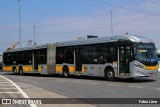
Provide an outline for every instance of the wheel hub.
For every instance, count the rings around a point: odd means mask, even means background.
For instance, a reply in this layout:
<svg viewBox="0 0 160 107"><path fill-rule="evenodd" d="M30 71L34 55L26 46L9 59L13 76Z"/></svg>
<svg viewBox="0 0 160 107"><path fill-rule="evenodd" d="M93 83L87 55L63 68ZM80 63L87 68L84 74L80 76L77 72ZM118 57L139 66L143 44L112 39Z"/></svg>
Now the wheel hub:
<svg viewBox="0 0 160 107"><path fill-rule="evenodd" d="M108 77L111 78L113 77L113 74L110 70L108 73Z"/></svg>

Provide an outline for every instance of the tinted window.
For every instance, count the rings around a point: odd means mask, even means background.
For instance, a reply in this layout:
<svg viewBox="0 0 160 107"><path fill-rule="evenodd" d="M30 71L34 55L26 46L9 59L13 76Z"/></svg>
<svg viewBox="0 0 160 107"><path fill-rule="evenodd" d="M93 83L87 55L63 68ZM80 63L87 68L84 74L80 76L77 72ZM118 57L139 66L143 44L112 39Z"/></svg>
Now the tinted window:
<svg viewBox="0 0 160 107"><path fill-rule="evenodd" d="M39 52L38 56L39 62L37 63L42 64L46 64L47 62L47 49L42 49L38 50Z"/></svg>
<svg viewBox="0 0 160 107"><path fill-rule="evenodd" d="M112 46L106 45L89 45L91 46L87 46L83 47L83 63L85 64L94 63L98 63L102 64L106 63L110 63L117 60L117 48Z"/></svg>
<svg viewBox="0 0 160 107"><path fill-rule="evenodd" d="M73 64L74 62L74 48L72 47L68 47L64 48L64 54L65 52L64 61L66 63Z"/></svg>
<svg viewBox="0 0 160 107"><path fill-rule="evenodd" d="M61 64L64 63L64 48L57 48L56 51L56 62L57 64Z"/></svg>

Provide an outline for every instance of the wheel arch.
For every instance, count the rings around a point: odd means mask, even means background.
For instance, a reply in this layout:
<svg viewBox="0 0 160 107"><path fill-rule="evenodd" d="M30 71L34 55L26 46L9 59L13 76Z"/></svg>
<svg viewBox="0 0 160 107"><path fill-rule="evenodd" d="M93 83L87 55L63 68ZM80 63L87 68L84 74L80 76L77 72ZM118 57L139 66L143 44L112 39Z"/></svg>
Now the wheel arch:
<svg viewBox="0 0 160 107"><path fill-rule="evenodd" d="M17 69L15 65L12 67L12 72L15 74L17 74Z"/></svg>
<svg viewBox="0 0 160 107"><path fill-rule="evenodd" d="M63 76L66 78L68 78L70 74L69 69L70 68L66 65L64 65L63 68Z"/></svg>
<svg viewBox="0 0 160 107"><path fill-rule="evenodd" d="M113 67L109 65L110 66L106 66L104 70L104 76L106 76L106 72L108 69L112 69L114 71Z"/></svg>
<svg viewBox="0 0 160 107"><path fill-rule="evenodd" d="M66 65L64 65L62 69L64 72L64 68L68 68L69 71L69 67Z"/></svg>
<svg viewBox="0 0 160 107"><path fill-rule="evenodd" d="M21 68L23 72L23 68L22 65L19 65L18 70L19 72Z"/></svg>
<svg viewBox="0 0 160 107"><path fill-rule="evenodd" d="M112 66L107 66L104 71L105 75L104 76L108 81L112 81L115 80L115 72Z"/></svg>
<svg viewBox="0 0 160 107"><path fill-rule="evenodd" d="M15 68L17 70L16 66L13 66L12 68L12 72Z"/></svg>

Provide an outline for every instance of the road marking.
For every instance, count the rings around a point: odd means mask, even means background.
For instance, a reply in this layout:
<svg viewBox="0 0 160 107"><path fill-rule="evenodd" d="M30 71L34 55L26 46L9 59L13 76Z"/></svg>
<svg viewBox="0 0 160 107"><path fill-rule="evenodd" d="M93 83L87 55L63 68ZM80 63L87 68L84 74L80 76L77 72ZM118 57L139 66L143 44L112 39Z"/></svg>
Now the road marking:
<svg viewBox="0 0 160 107"><path fill-rule="evenodd" d="M128 87L135 88L142 88L144 87L136 86L130 86Z"/></svg>
<svg viewBox="0 0 160 107"><path fill-rule="evenodd" d="M160 88L155 88L158 90L160 90Z"/></svg>
<svg viewBox="0 0 160 107"><path fill-rule="evenodd" d="M0 84L10 84L10 82L0 82Z"/></svg>
<svg viewBox="0 0 160 107"><path fill-rule="evenodd" d="M0 82L6 82L8 81L2 80L0 80Z"/></svg>
<svg viewBox="0 0 160 107"><path fill-rule="evenodd" d="M29 96L16 84L11 80L3 76L0 76L1 77L7 80L13 84L23 96L25 98L29 98ZM30 104L31 107L37 107L36 104Z"/></svg>
<svg viewBox="0 0 160 107"><path fill-rule="evenodd" d="M18 89L16 88L0 88L0 90L3 89Z"/></svg>
<svg viewBox="0 0 160 107"><path fill-rule="evenodd" d="M6 84L2 83L4 84L0 84L0 86L13 86L13 84L9 83L11 84Z"/></svg>
<svg viewBox="0 0 160 107"><path fill-rule="evenodd" d="M9 93L11 94L14 93L12 94L17 93L21 94L21 92L0 92L0 94L3 93Z"/></svg>
<svg viewBox="0 0 160 107"><path fill-rule="evenodd" d="M0 82L6 82L8 81L2 80L0 80Z"/></svg>
<svg viewBox="0 0 160 107"><path fill-rule="evenodd" d="M119 85L113 84L108 84L107 85L113 86L117 86Z"/></svg>

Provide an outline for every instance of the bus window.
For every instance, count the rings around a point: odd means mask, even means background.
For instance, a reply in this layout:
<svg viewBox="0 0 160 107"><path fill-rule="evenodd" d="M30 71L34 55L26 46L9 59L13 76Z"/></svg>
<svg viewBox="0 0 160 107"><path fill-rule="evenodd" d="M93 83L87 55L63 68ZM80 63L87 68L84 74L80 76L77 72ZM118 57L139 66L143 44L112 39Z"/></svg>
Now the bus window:
<svg viewBox="0 0 160 107"><path fill-rule="evenodd" d="M93 47L91 46L86 46L84 47L83 48L83 59L82 63L85 64L89 64L93 63Z"/></svg>
<svg viewBox="0 0 160 107"><path fill-rule="evenodd" d="M74 62L74 51L73 53L74 49L70 47L68 48L66 48L65 53L65 58L64 62L66 63L73 64Z"/></svg>
<svg viewBox="0 0 160 107"><path fill-rule="evenodd" d="M39 64L46 64L47 62L47 50L46 49L43 49L39 50L39 57L38 55L39 59L38 57L39 61Z"/></svg>
<svg viewBox="0 0 160 107"><path fill-rule="evenodd" d="M7 56L7 63L8 65L12 65L13 64L12 59L12 53L8 53Z"/></svg>
<svg viewBox="0 0 160 107"><path fill-rule="evenodd" d="M56 53L56 63L59 64L63 64L64 62L64 48L57 48Z"/></svg>

